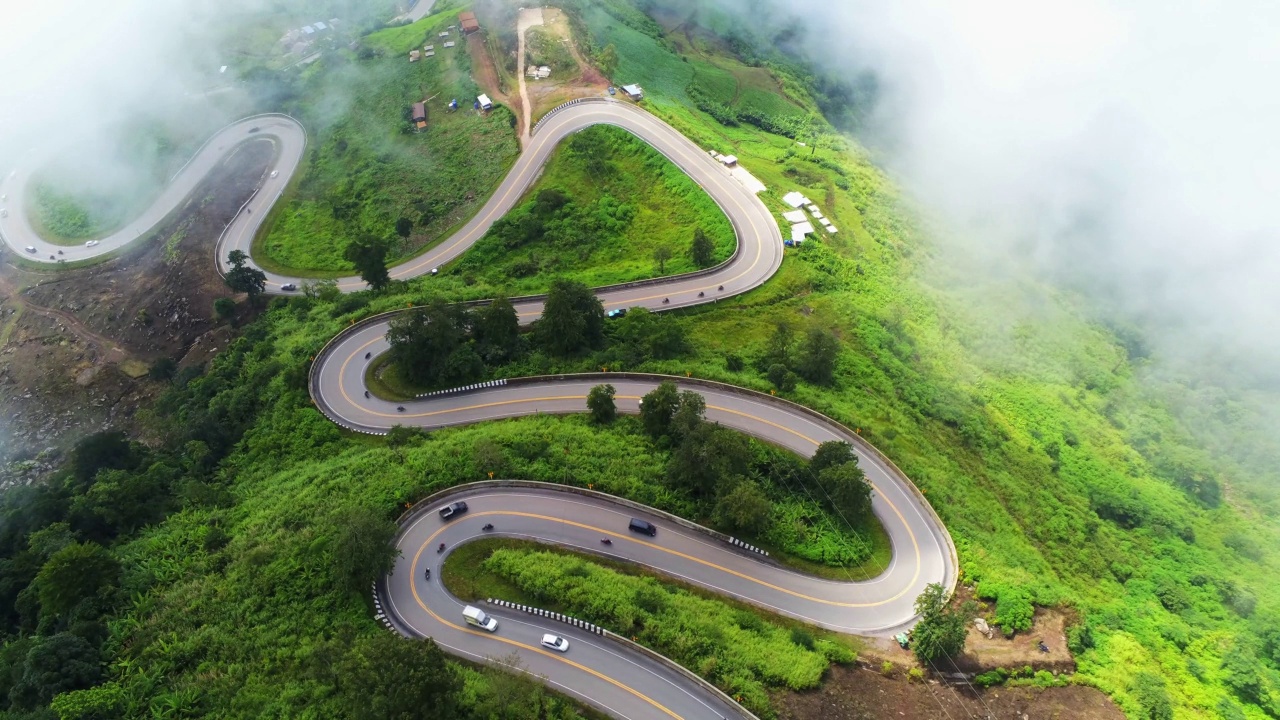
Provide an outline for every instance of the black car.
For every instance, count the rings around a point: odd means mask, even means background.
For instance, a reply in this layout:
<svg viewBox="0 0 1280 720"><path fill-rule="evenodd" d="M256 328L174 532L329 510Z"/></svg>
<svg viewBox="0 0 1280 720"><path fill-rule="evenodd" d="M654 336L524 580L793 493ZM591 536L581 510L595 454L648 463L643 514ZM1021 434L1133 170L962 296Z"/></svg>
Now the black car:
<svg viewBox="0 0 1280 720"><path fill-rule="evenodd" d="M465 501L458 501L440 509L439 513L442 519L447 520L451 519L458 515L465 513L469 509Z"/></svg>
<svg viewBox="0 0 1280 720"><path fill-rule="evenodd" d="M636 518L631 518L629 525L629 530L650 536L651 537L656 536L657 528L651 522Z"/></svg>

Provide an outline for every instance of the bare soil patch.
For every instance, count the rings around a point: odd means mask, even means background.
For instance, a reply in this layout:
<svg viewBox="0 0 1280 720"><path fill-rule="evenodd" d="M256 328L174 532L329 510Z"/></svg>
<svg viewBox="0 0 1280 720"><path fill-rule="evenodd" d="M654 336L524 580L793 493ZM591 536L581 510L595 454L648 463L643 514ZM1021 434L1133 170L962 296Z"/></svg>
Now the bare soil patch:
<svg viewBox="0 0 1280 720"><path fill-rule="evenodd" d="M563 11L552 8L543 8L543 23L539 28L565 44L566 48L576 63L576 69L553 68L551 77L539 79L525 78L533 110L534 122L551 109L572 99L601 95L606 91L609 83L594 66L589 63L574 43L568 20Z"/></svg>
<svg viewBox="0 0 1280 720"><path fill-rule="evenodd" d="M183 207L151 236L117 258L89 268L44 272L31 271L6 262L0 269L0 415L10 420L0 426L0 461L55 457L85 435L113 427L137 435L145 430L137 420L136 410L153 399L165 386L141 373L163 357L185 363L189 348L199 347L197 362L203 363L216 347L225 347L229 329L214 319L213 300L231 295L214 268L212 253L218 236L250 194L273 156L268 142L250 142L235 150L193 194ZM238 312L249 312L241 301Z"/></svg>
<svg viewBox="0 0 1280 720"><path fill-rule="evenodd" d="M905 720L935 720L939 718L989 718L996 720L1123 720L1125 716L1107 696L1092 688L1077 686L1055 688L999 687L976 693L966 686L948 686L933 680L916 682L905 679L905 669L900 664L886 677L876 665L875 669L868 667L833 667L819 689L806 693L781 692L772 696L780 720L883 720L894 718Z"/></svg>

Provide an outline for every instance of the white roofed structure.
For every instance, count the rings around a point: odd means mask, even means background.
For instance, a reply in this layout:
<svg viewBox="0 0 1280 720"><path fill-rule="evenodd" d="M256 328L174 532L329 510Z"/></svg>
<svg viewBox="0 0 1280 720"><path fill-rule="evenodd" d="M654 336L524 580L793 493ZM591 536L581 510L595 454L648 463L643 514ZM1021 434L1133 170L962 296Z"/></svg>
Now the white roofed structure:
<svg viewBox="0 0 1280 720"><path fill-rule="evenodd" d="M792 224L801 223L806 221L806 217L803 211L797 210L783 213L783 218Z"/></svg>
<svg viewBox="0 0 1280 720"><path fill-rule="evenodd" d="M793 191L783 197L783 202L793 208L798 209L806 205L810 202L804 195L797 191Z"/></svg>

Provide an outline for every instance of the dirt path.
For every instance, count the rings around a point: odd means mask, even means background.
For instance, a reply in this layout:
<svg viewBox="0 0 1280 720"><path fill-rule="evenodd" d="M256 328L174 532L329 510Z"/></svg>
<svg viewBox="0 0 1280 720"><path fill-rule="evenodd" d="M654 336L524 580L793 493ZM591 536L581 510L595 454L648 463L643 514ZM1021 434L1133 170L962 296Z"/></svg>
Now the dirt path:
<svg viewBox="0 0 1280 720"><path fill-rule="evenodd" d="M130 355L113 340L92 330L72 313L40 305L23 296L25 292L18 291L9 281L8 277L0 276L0 295L4 296L21 312L28 312L59 321L65 325L67 329L87 344L95 346L102 352L105 361L118 364L130 358ZM0 343L1 350L4 343Z"/></svg>
<svg viewBox="0 0 1280 720"><path fill-rule="evenodd" d="M517 78L524 117L521 138L522 146L527 146L531 138L532 108L527 89L526 78L526 58L525 35L528 28L543 25L543 14L540 8L522 9L519 14L517 24L518 46Z"/></svg>

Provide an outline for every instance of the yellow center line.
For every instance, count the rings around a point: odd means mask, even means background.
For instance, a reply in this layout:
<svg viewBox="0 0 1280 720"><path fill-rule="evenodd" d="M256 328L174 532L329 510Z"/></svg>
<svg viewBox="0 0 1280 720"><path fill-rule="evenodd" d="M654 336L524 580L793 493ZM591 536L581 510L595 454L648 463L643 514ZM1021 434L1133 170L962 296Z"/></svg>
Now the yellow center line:
<svg viewBox="0 0 1280 720"><path fill-rule="evenodd" d="M584 665L575 662L559 654L554 654L537 647L522 643L490 633L477 631L445 620L429 608L418 593L416 581L418 564L423 551L439 534L445 530L447 526L439 529L426 539L414 556L411 567L410 587L415 600L421 609L438 622L453 629L506 644L518 648L540 654L548 658L559 661L591 675L633 695L637 698L649 704L675 720L684 720L682 717L652 698L625 684ZM488 513L476 513L479 515Z"/></svg>
<svg viewBox="0 0 1280 720"><path fill-rule="evenodd" d="M908 534L916 561L912 578L898 594L879 602L867 604L847 604L825 601L792 592L782 588L774 588L795 596L835 605L851 607L873 607L889 603L901 598L916 584L922 571L922 557L918 539L902 512L888 496L873 485L873 489L890 508ZM424 418L459 412L478 410L517 404L573 400L583 400L586 396L579 394L572 395L548 396L497 401L421 413L401 413L393 414L364 410L371 415L389 418ZM816 447L820 442L795 430L750 413L714 405L707 405L707 409L735 415L764 424L802 439ZM616 400L639 400L641 396L619 395Z"/></svg>

